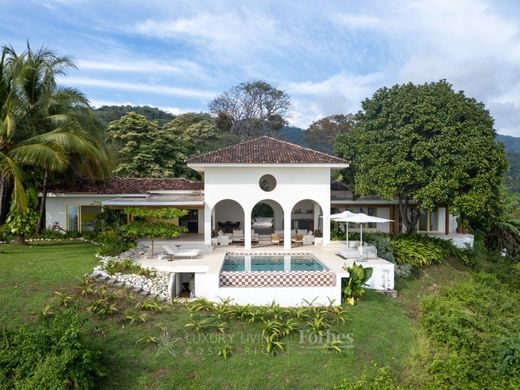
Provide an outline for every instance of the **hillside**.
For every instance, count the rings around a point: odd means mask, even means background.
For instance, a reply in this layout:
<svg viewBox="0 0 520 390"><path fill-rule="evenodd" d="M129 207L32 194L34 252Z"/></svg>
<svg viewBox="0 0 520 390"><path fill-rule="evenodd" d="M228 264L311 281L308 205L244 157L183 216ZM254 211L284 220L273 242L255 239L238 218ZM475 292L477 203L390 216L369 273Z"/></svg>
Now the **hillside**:
<svg viewBox="0 0 520 390"><path fill-rule="evenodd" d="M105 128L111 121L117 120L129 112L135 112L146 117L149 120L157 121L161 126L169 122L175 118L175 115L174 115L155 107L145 106L133 106L127 105L125 106L103 106L93 110L94 115L102 124Z"/></svg>
<svg viewBox="0 0 520 390"><path fill-rule="evenodd" d="M520 137L516 137L505 135L497 134L497 138L496 136L497 141L503 144L505 148L506 152L519 153L520 153Z"/></svg>

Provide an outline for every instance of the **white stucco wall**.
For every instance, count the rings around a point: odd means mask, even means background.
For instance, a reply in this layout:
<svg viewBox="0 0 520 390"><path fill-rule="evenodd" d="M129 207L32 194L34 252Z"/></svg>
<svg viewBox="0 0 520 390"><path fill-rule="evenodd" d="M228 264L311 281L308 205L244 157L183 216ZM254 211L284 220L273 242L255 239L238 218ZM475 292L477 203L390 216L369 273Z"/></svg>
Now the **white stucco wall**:
<svg viewBox="0 0 520 390"><path fill-rule="evenodd" d="M291 222L291 213L294 206L302 200L308 199L317 202L322 209L324 221L329 221L330 211L330 167L301 167L297 166L271 167L236 166L234 167L205 167L204 171L205 195L205 240L206 244L211 244L211 220L212 210L219 201L226 199L234 200L240 204L244 211L244 222L242 226L251 226L251 212L255 204L263 200L270 199L274 200L283 208L285 236L290 238ZM277 182L276 188L270 192L263 191L259 185L260 178L266 174L274 175ZM330 243L330 224L325 222L323 230L324 244ZM250 250L250 229L244 229L245 248ZM285 243L286 248L290 248L291 242L287 239Z"/></svg>
<svg viewBox="0 0 520 390"><path fill-rule="evenodd" d="M97 196L77 195L79 196L69 196L65 197L61 196L52 197L54 196L47 197L46 204L46 227L49 228L57 221L61 227L65 229L67 225L67 205L88 206L101 206L101 202L106 200L113 199L115 195Z"/></svg>

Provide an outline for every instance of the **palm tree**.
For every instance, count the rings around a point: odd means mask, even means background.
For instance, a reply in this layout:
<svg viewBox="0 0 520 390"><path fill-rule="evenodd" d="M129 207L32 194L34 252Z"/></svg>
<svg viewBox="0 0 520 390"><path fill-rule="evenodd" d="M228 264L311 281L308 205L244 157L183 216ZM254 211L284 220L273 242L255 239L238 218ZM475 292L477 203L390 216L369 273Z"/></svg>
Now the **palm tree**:
<svg viewBox="0 0 520 390"><path fill-rule="evenodd" d="M28 46L27 51L18 56L12 48L4 47L2 61L7 71L3 81L13 93L11 98L0 100L5 125L0 128L0 157L5 156L4 160L11 162L12 168L0 177L3 192L13 182L13 196L16 208L23 212L27 206L25 192L22 184L24 179L23 168L30 167L41 174L42 179L39 221L37 227L39 231L43 226L46 194L50 174L72 169L72 174L82 174L93 177L103 177L108 175L111 166L109 156L105 149L102 135L91 116L89 102L83 94L75 89L57 87L56 76L64 74L67 69L75 66L68 57L58 57L52 52L43 48L34 51ZM11 125L9 132L6 125ZM80 157L83 164L78 164Z"/></svg>

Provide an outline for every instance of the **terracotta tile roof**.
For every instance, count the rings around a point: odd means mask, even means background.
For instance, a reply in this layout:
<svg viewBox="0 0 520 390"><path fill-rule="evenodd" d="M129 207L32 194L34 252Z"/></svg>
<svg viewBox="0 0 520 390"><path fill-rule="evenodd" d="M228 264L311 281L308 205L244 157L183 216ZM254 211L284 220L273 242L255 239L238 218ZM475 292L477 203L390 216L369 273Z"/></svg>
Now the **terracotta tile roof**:
<svg viewBox="0 0 520 390"><path fill-rule="evenodd" d="M203 190L204 184L199 181L193 181L182 178L127 178L113 177L109 179L98 181L82 181L72 186L61 185L49 189L49 193L67 193L90 194L142 194L151 191L198 191Z"/></svg>
<svg viewBox="0 0 520 390"><path fill-rule="evenodd" d="M262 136L236 145L224 148L198 156L189 159L187 164L345 164L348 162L337 157L284 141L266 136Z"/></svg>

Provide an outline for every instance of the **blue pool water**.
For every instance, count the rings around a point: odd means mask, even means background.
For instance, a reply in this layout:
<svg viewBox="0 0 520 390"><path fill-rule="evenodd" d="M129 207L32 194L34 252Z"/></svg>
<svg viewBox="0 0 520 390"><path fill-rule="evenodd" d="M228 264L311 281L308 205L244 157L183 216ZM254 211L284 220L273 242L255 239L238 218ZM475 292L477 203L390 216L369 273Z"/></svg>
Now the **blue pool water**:
<svg viewBox="0 0 520 390"><path fill-rule="evenodd" d="M327 271L327 268L323 265L312 255L245 255L227 254L225 258L221 271L224 272L264 272L268 271L275 272L290 272L313 271Z"/></svg>

